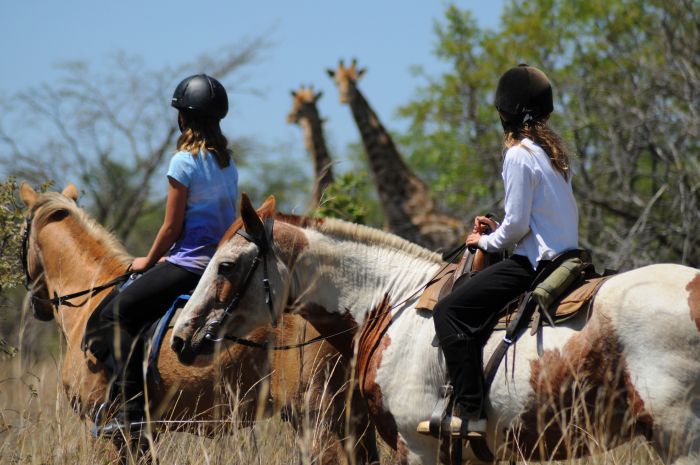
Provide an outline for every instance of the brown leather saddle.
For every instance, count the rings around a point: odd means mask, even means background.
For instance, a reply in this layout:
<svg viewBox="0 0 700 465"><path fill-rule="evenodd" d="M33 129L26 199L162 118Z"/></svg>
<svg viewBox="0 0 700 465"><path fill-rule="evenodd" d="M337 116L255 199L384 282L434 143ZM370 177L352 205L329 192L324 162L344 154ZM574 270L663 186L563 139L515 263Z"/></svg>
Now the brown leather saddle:
<svg viewBox="0 0 700 465"><path fill-rule="evenodd" d="M449 264L440 271L422 293L415 308L421 311L432 311L439 300L448 295L457 284L492 263L500 259L478 250L473 254L467 251L459 264ZM583 273L573 284L568 287L551 307L547 309L548 317L544 320L556 323L565 321L575 316L579 312L588 310L597 291L607 278L596 274L592 266L586 267ZM505 330L513 314L518 309L518 304L528 293L524 293L521 297L504 308L500 312L501 316L494 330ZM536 285L548 276L546 271L534 285ZM533 320L537 320L540 314L535 314ZM587 255L583 251L578 252Z"/></svg>

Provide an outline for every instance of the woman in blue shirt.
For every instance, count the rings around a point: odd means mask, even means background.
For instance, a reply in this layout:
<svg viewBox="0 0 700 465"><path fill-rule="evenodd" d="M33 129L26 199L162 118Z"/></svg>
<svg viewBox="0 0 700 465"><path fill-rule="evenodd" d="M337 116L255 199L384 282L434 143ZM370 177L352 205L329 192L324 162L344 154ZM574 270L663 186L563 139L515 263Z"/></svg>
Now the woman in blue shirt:
<svg viewBox="0 0 700 465"><path fill-rule="evenodd" d="M144 349L139 334L164 314L176 297L193 289L214 253L219 240L235 219L238 188L238 174L219 123L228 111L228 101L225 89L217 80L204 74L189 76L176 87L171 104L179 110L178 119L181 134L177 142L177 151L171 159L167 175L168 187L164 221L147 255L133 259L131 271L144 274L101 309L99 315L99 328L88 336L88 348L111 371L113 381L109 394L110 404L121 399L116 415L101 428L102 435L108 436L125 429L137 430L144 418L144 377L142 367Z"/></svg>

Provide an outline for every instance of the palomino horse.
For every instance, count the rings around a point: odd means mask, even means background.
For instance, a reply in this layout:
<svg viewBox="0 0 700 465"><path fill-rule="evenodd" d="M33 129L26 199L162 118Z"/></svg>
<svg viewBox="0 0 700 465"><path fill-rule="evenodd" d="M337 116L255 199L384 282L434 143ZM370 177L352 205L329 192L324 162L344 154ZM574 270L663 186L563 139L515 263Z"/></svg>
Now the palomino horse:
<svg viewBox="0 0 700 465"><path fill-rule="evenodd" d="M228 395L237 395L238 410L236 416L244 425L257 418L284 409L293 418L301 412L320 424L311 450L312 456L330 464L344 462L346 454L343 442L350 435L345 425L361 434L356 425L366 429L367 418L362 416L362 401L354 410L359 414L349 420L344 416L346 375L342 368L335 369L340 354L327 343L301 349L276 352L270 362L267 350L228 343L225 349L212 355L205 361L199 356L191 366L181 364L175 353L165 345L160 352L158 367L162 379L159 384L148 383L151 420L186 420L177 429L202 434L209 434L226 427L225 421L232 416ZM45 298L55 294L64 296L108 282L126 271L130 258L116 239L77 206L78 190L71 184L61 194L54 192L38 194L26 183L21 186L21 196L28 209L26 255L28 279L32 280L32 291ZM104 290L91 297L83 297L55 308L41 300L34 314L45 320L55 317L66 339L67 349L63 362L62 380L65 391L82 417L92 419L97 405L104 401L107 376L102 366L87 360L80 346L88 317L109 291ZM319 335L300 318L288 314L275 331L263 326L249 334L250 338L261 343L271 340L284 344L293 344ZM356 459L360 462L373 461L377 456L373 431L362 436Z"/></svg>
<svg viewBox="0 0 700 465"><path fill-rule="evenodd" d="M697 464L700 460L700 271L684 266L665 264L645 267L609 278L597 294L588 322L584 316L544 331L544 357L538 357L535 337L525 336L510 350L494 382L489 396L487 445L499 460L544 460L577 457L604 451L640 435L646 436L666 464ZM285 302L302 305L301 314L325 336L347 327L380 324L380 309L387 295L393 306L386 306L386 324L375 341L360 345L357 363L364 378L362 387L370 412L382 437L399 452L402 463L432 463L447 459L435 438L416 434L416 425L429 417L446 376L443 358L437 346L431 314L414 310L419 289L435 275L444 263L438 255L384 232L335 220L327 220L303 227L275 220L271 251L261 258L268 262L267 271L276 309L293 307ZM270 318L260 281L261 267L243 289L240 278L258 252L257 244L237 235L220 248L172 332L178 344L199 345L200 332L238 337L268 323ZM260 237L264 224L245 197L240 211L249 237ZM221 310L231 288L243 294L238 306ZM494 334L486 344L485 357L494 350L502 334ZM224 279L231 285L226 293L216 284ZM469 448L463 458L479 462ZM224 277L216 273L221 268L228 271ZM365 346L374 351L362 354Z"/></svg>

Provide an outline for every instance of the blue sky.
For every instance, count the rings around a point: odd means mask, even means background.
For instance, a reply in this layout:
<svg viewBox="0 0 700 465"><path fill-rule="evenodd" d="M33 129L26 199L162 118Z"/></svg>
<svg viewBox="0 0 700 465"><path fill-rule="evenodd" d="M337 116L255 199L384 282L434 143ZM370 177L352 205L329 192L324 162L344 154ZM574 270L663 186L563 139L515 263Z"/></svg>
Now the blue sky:
<svg viewBox="0 0 700 465"><path fill-rule="evenodd" d="M231 137L246 136L265 144L285 146L293 157L304 153L301 131L284 120L292 102L288 92L303 83L312 85L325 93L318 110L328 119L325 129L331 153L342 154L347 144L360 140L349 109L338 102L337 91L324 69L336 66L338 59L357 57L360 65L369 69L359 86L389 130L400 130L408 123L395 117L396 108L410 99L421 81L411 76L410 67L419 64L429 73L437 73L441 67L432 54L435 38L433 31L434 20L442 19L446 1L355 0L351 2L299 0L295 1L166 1L26 0L0 2L0 23L5 37L0 43L0 58L4 71L0 76L0 96L7 96L51 80L57 76L55 64L70 60L83 60L99 66L108 55L121 51L141 56L149 69L177 66L202 52L215 51L246 38L265 35L271 44L258 62L246 70L246 86L260 91L260 95L233 93L229 95L232 110L224 125L224 132ZM482 27L496 27L504 0L492 0L488 2L456 1L457 6L471 9Z"/></svg>

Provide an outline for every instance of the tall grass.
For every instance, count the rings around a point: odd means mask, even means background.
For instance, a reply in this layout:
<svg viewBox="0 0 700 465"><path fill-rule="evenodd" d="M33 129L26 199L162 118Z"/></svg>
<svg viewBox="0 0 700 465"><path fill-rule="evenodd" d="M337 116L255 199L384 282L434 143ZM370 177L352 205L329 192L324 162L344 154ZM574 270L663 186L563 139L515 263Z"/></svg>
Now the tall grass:
<svg viewBox="0 0 700 465"><path fill-rule="evenodd" d="M90 432L91 423L80 419L70 406L61 386L57 361L45 361L23 367L18 359L0 362L0 463L4 465L90 465L115 463L117 456L109 441L93 439ZM173 432L167 424L149 451L150 455L157 457L159 463L171 465L201 465L220 464L233 465L319 463L319 458L310 454L312 442L322 440L325 426L316 418L307 416L300 419L308 425L306 433L298 433L288 423L277 417L257 422L254 427L237 429L217 428L211 437L203 437L187 433ZM542 464L573 465L658 465L662 463L651 449L640 440L628 445L584 459L561 462L537 462ZM391 465L397 463L392 450L381 444L382 463ZM227 420L229 425L235 423L236 405L230 405L232 414ZM536 462L521 461L517 463L534 465Z"/></svg>

